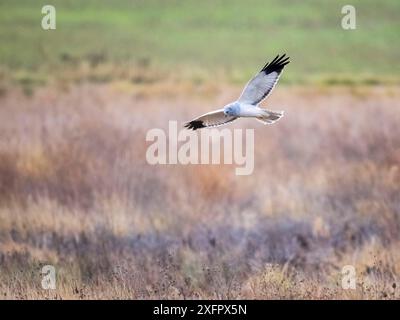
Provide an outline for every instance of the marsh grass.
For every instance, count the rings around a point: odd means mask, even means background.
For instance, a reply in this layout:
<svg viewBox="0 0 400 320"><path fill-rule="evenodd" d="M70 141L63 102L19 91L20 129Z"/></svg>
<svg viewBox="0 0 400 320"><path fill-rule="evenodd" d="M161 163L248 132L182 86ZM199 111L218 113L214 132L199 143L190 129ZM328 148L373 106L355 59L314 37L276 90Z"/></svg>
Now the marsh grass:
<svg viewBox="0 0 400 320"><path fill-rule="evenodd" d="M232 127L251 126L255 128L255 172L249 177L235 176L233 166L150 166L145 160L147 130L154 127L167 128L169 119L180 123L236 96L241 88L210 83L197 86L184 85L113 82L109 84L80 83L61 90L57 85L40 88L28 97L15 87L0 97L0 291L2 298L11 299L197 298L294 299L362 299L399 298L398 290L400 269L399 243L400 133L399 91L397 87L280 87L269 102L271 109L286 109L286 117L276 125L265 127L255 122L237 121ZM40 288L40 268L46 264L53 264L57 271L57 290L47 291ZM341 268L349 263L357 269L357 290L341 289Z"/></svg>

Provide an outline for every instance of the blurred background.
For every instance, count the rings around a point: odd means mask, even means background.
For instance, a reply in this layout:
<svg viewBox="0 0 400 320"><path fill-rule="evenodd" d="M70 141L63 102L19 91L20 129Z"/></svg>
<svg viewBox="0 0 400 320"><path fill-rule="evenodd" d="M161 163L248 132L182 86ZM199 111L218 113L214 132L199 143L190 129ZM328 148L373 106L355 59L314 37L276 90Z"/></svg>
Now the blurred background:
<svg viewBox="0 0 400 320"><path fill-rule="evenodd" d="M2 1L0 5L0 234L0 291L4 299L200 298L289 299L366 299L399 298L400 162L400 75L399 57L400 3L396 1L283 1L67 1ZM266 127L254 121L236 121L230 128L255 128L255 171L251 176L235 176L231 165L153 166L146 163L146 132L153 128L167 129L169 120L185 121L237 98L246 82L268 61L280 53L287 53L292 58L273 94L263 105L273 110L285 110L285 117L276 125ZM41 289L41 266L53 264L57 272L57 290ZM341 269L346 265L354 265L358 283L355 290L343 290ZM47 3L56 8L56 30L42 30L42 8ZM356 30L342 29L342 7L348 3L356 9Z"/></svg>

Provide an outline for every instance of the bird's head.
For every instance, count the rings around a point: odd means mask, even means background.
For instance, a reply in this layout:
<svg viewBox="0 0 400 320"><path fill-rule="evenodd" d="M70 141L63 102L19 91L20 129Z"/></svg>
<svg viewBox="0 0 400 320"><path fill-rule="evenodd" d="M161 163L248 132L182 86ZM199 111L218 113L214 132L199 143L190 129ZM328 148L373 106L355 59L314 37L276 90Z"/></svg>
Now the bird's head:
<svg viewBox="0 0 400 320"><path fill-rule="evenodd" d="M224 115L227 116L236 116L238 111L238 107L240 107L235 103L234 103L227 105L224 109Z"/></svg>

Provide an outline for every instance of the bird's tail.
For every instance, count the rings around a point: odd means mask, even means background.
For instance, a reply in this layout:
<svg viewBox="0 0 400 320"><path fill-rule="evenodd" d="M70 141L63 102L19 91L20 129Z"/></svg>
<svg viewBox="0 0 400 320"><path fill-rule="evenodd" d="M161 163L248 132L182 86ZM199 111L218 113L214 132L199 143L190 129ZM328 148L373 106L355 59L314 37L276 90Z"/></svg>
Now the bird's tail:
<svg viewBox="0 0 400 320"><path fill-rule="evenodd" d="M263 110L263 115L259 117L257 117L257 121L258 120L264 124L266 125L268 124L272 124L279 120L284 115L284 111L270 111L265 109L261 109Z"/></svg>

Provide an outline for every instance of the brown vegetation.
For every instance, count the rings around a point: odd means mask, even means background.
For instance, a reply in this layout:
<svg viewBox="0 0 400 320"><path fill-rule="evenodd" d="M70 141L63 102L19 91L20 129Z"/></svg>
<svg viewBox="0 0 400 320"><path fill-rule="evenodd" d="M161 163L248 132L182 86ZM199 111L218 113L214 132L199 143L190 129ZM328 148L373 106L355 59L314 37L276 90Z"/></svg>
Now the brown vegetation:
<svg viewBox="0 0 400 320"><path fill-rule="evenodd" d="M235 176L232 167L211 165L191 166L174 165L150 166L145 159L147 130L154 127L168 128L168 120L184 121L237 96L241 89L208 85L189 85L176 89L174 85L118 83L90 85L83 83L69 88L40 88L29 97L15 89L6 90L0 98L0 293L6 299L60 298L65 299L121 298L227 298L264 299L399 298L400 255L398 250L400 229L400 92L397 87L307 88L279 87L268 103L272 109L285 109L286 115L277 125L266 127L254 121L239 120L230 127L255 127L255 172L249 176ZM40 267L52 263L57 269L57 290L47 291L40 287ZM341 268L350 264L357 269L357 290L341 289Z"/></svg>

